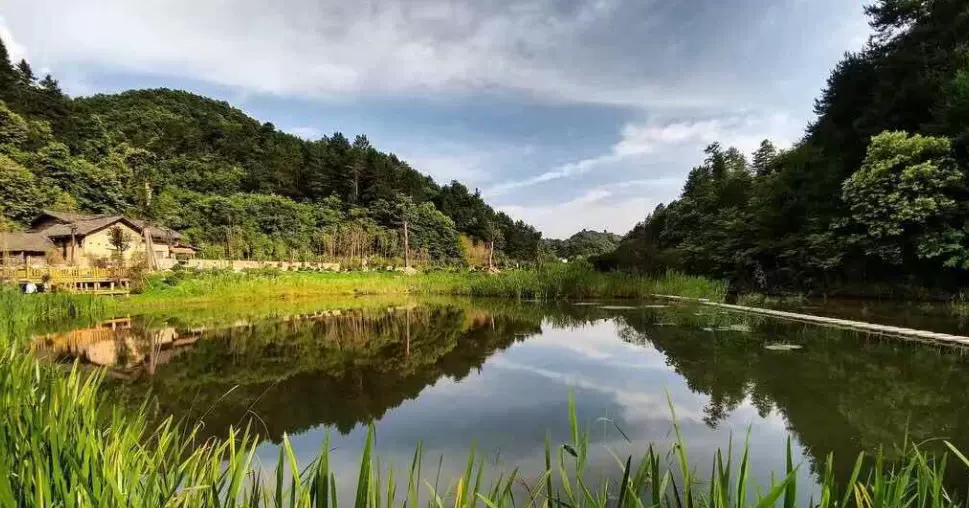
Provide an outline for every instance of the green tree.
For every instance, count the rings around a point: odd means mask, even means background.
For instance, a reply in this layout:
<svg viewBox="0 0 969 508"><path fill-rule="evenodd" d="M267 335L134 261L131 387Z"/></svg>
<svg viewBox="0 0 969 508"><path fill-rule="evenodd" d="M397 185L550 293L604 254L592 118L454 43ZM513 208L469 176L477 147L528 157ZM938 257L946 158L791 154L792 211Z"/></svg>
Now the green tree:
<svg viewBox="0 0 969 508"><path fill-rule="evenodd" d="M3 203L3 213L7 219L24 224L34 219L47 203L44 195L34 175L28 170L6 155L0 154L0 203Z"/></svg>
<svg viewBox="0 0 969 508"><path fill-rule="evenodd" d="M5 95L12 90L17 80L17 73L11 63L8 51L4 42L0 38L0 98L5 99L10 99Z"/></svg>
<svg viewBox="0 0 969 508"><path fill-rule="evenodd" d="M0 151L8 151L12 148L21 145L27 141L30 133L30 126L21 116L11 110L2 102L0 102ZM7 145L5 149L3 145Z"/></svg>
<svg viewBox="0 0 969 508"><path fill-rule="evenodd" d="M885 132L873 138L863 165L843 184L843 198L850 210L850 222L860 226L862 231L855 239L867 253L899 265L908 258L937 259L947 266L969 267L969 252L966 248L962 217L958 213L958 199L965 193L965 175L951 156L951 146L948 139L901 132Z"/></svg>
<svg viewBox="0 0 969 508"><path fill-rule="evenodd" d="M765 139L761 143L758 149L753 153L751 166L757 176L764 176L768 174L772 171L773 165L777 156L777 149L770 141Z"/></svg>
<svg viewBox="0 0 969 508"><path fill-rule="evenodd" d="M109 229L109 242L113 248L116 261L118 265L123 267L125 259L124 254L132 245L133 239L129 233L119 226L115 226Z"/></svg>
<svg viewBox="0 0 969 508"><path fill-rule="evenodd" d="M23 58L17 65L16 71L18 76L18 83L22 86L26 87L33 86L36 80L36 78L28 62Z"/></svg>

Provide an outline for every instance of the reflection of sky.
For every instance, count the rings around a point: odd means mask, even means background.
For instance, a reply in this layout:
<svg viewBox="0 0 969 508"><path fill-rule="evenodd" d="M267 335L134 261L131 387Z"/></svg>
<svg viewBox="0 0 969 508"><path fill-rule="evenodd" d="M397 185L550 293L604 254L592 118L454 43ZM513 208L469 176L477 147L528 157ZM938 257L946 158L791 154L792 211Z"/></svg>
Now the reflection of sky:
<svg viewBox="0 0 969 508"><path fill-rule="evenodd" d="M748 427L750 431L751 474L762 487L769 483L771 471L783 477L787 433L785 419L775 412L762 419L753 405L746 400L713 430L701 420L709 397L691 392L683 378L666 365L665 355L652 348L629 344L618 339L616 325L611 321L602 321L588 326L558 330L546 322L543 333L492 357L476 372L459 382L443 378L415 398L388 412L377 424L377 452L384 464L393 464L398 476L405 476L417 442L422 441L425 449L424 475L433 481L439 456L445 457L442 478L455 478L462 473L471 444L498 464L493 468L509 471L516 466L536 477L544 468L544 437L550 431L553 444L568 441L567 395L570 388L574 391L580 424L590 425L590 469L616 475L616 462L609 450L623 457L632 453L637 458L651 442L662 455L669 449L672 437L670 406L672 400L691 459L705 481L713 454L733 439L735 448L742 446ZM351 496L366 428L359 426L343 437L334 431L331 464L336 468L341 495ZM326 429L318 428L290 438L302 464L310 462L318 451ZM795 441L795 461L801 463L799 490L804 502L810 494L804 486L811 484L808 462ZM278 452L272 444L263 444L258 453L264 462L273 463ZM612 418L633 443L628 443L612 425L596 419L600 417Z"/></svg>

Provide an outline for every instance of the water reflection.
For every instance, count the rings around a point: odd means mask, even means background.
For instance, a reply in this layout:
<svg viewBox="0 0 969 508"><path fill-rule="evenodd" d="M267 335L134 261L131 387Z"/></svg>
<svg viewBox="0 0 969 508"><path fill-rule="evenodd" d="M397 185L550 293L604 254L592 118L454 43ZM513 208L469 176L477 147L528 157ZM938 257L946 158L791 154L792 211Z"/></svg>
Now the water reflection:
<svg viewBox="0 0 969 508"><path fill-rule="evenodd" d="M580 419L589 423L604 415L617 422L632 443L607 424L594 425L594 443L634 454L649 442L669 442L671 399L694 458L704 465L715 449L750 430L755 472L765 484L771 471L782 471L786 437L793 434L804 477L818 472L828 453L836 453L839 477L849 476L855 454L884 447L891 458L895 442L944 437L969 450L969 366L961 352L842 330L686 306L644 305L548 305L455 301L320 311L262 319L230 317L203 325L180 322L178 317L138 317L102 323L96 327L37 338L35 350L54 361L75 360L107 367L114 379L110 388L117 398L137 406L150 390L158 414L205 421L205 435L223 436L228 426L251 423L270 440L259 451L270 462L275 453L272 444L288 432L302 459L309 460L318 448L325 428L337 429L335 458L354 470L364 422L378 420L378 448L389 463L408 464L416 441L423 440L429 456L446 455L445 469L461 470L464 452L473 440L503 466L541 471L546 429L558 440L567 440L566 394L570 386L575 391ZM953 466L949 482L965 490L965 474ZM592 457L605 469L615 461L603 448Z"/></svg>

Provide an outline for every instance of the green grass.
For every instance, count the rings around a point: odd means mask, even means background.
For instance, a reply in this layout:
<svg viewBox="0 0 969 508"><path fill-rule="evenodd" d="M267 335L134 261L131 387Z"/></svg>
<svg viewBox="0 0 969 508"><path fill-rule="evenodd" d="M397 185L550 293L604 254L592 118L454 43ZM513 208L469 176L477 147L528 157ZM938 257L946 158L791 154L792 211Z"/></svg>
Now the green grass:
<svg viewBox="0 0 969 508"><path fill-rule="evenodd" d="M656 293L721 300L726 290L723 282L673 273L654 278L646 278L627 274L598 272L586 263L548 264L525 270L510 270L497 274L475 273L463 271L434 271L412 276L389 272L358 272L334 273L262 271L245 273L219 272L179 272L151 278L143 295L133 296L132 302L176 300L182 303L194 300L227 300L235 298L293 298L329 295L376 295L409 294L497 297L534 300L629 299L645 298Z"/></svg>
<svg viewBox="0 0 969 508"><path fill-rule="evenodd" d="M237 304L264 306L270 302L289 302L324 297L389 296L466 296L537 300L644 299L653 294L665 294L721 301L725 292L725 283L675 273L649 278L620 273L598 273L586 263L548 264L534 269L506 271L498 274L475 273L464 271L434 271L411 276L392 272L284 272L269 270L237 273L229 271L175 272L151 276L140 294L117 298L58 294L23 296L12 290L0 290L0 311L8 323L12 320L31 326L69 320L102 318L119 315L151 313L166 309L181 310L215 302L229 306Z"/></svg>

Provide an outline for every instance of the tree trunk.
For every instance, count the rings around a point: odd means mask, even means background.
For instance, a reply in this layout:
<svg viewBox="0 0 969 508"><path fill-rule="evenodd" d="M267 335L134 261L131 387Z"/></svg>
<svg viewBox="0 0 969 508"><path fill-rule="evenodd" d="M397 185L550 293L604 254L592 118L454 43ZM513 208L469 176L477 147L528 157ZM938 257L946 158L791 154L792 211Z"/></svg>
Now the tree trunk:
<svg viewBox="0 0 969 508"><path fill-rule="evenodd" d="M153 271L157 267L157 263L155 259L153 246L150 231L150 222L146 222L143 230L143 234L145 241L146 250L147 254L146 258L147 268L149 272ZM123 262L123 251L122 253L122 264Z"/></svg>
<svg viewBox="0 0 969 508"><path fill-rule="evenodd" d="M405 268L410 268L409 255L409 239L408 222L404 221L403 225L404 231L404 262Z"/></svg>
<svg viewBox="0 0 969 508"><path fill-rule="evenodd" d="M488 268L489 272L493 270L493 264L494 244L494 240L490 240L490 246L488 260Z"/></svg>
<svg viewBox="0 0 969 508"><path fill-rule="evenodd" d="M72 223L71 228L71 239L70 260L69 262L71 266L75 266L76 252L76 233L77 227L76 223Z"/></svg>

